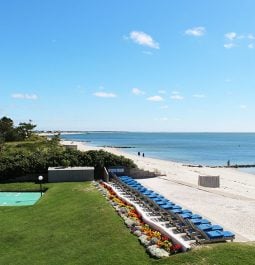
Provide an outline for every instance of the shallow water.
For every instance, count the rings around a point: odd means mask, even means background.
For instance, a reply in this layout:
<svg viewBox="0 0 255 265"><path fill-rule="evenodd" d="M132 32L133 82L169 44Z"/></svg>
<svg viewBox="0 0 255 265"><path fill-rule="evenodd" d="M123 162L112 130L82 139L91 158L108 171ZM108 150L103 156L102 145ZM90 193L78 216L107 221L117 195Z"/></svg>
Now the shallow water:
<svg viewBox="0 0 255 265"><path fill-rule="evenodd" d="M255 133L144 133L122 132L89 132L89 133L62 135L61 138L68 140L84 141L93 146L100 146L129 147L122 150L136 155L139 152L146 154L145 156L167 160L176 161L189 164L216 165L226 165L229 159L231 164L255 164Z"/></svg>

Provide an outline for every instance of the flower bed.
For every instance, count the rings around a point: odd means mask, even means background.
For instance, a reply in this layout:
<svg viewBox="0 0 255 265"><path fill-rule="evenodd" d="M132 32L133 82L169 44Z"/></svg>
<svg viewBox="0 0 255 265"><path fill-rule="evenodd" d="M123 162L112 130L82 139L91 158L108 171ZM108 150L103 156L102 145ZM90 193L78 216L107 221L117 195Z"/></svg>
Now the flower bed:
<svg viewBox="0 0 255 265"><path fill-rule="evenodd" d="M145 246L147 251L154 257L159 258L163 258L176 253L181 252L181 245L173 243L170 238L165 236L158 231L154 230L147 224L143 220L141 216L132 205L128 204L119 197L117 195L109 186L104 184L105 183L100 183L100 185L103 189L105 195L110 202L112 206L116 209L117 213L123 218L125 223L132 233L137 236L140 242Z"/></svg>

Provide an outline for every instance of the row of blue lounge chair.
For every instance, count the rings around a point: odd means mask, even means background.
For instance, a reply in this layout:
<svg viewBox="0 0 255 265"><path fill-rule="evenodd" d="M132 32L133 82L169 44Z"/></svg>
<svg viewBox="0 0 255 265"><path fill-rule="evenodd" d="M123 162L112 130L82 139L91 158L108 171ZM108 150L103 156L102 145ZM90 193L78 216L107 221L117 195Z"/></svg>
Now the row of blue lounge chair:
<svg viewBox="0 0 255 265"><path fill-rule="evenodd" d="M119 180L127 185L132 189L151 200L163 210L170 213L173 216L177 218L177 229L181 232L185 231L189 233L194 238L198 241L211 242L220 241L233 240L235 236L232 232L226 231L220 226L211 224L209 220L202 218L202 216L197 214L193 214L190 210L184 209L182 207L167 199L163 196L153 191L146 188L141 184L132 178L128 176L120 176ZM199 232L198 234L195 232Z"/></svg>

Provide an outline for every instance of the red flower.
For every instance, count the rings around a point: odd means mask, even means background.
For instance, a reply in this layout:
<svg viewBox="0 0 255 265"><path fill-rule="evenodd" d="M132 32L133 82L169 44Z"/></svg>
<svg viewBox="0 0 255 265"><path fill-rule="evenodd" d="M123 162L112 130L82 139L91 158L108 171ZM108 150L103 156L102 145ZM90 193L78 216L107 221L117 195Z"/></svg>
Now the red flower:
<svg viewBox="0 0 255 265"><path fill-rule="evenodd" d="M169 241L169 238L165 236L162 236L161 240L162 238L162 241Z"/></svg>
<svg viewBox="0 0 255 265"><path fill-rule="evenodd" d="M175 244L174 245L173 244L171 248L173 251L177 251L176 252L182 249L182 246L179 244Z"/></svg>

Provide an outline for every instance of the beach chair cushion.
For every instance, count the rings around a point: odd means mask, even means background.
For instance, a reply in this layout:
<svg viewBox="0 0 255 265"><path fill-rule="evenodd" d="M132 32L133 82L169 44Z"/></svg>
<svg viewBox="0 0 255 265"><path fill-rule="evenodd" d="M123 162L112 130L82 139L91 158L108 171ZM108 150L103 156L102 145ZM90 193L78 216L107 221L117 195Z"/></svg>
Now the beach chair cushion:
<svg viewBox="0 0 255 265"><path fill-rule="evenodd" d="M206 233L209 237L211 239L219 238L223 238L224 237L224 233L223 232L218 230L213 230L215 231L207 231Z"/></svg>
<svg viewBox="0 0 255 265"><path fill-rule="evenodd" d="M199 224L201 225L197 225L198 229L205 231L212 231L216 230L223 231L223 228L221 226L217 225L203 224Z"/></svg>
<svg viewBox="0 0 255 265"><path fill-rule="evenodd" d="M181 211L183 212L181 213L185 214L188 213L186 214L191 214L193 213L189 210L185 209Z"/></svg>
<svg viewBox="0 0 255 265"><path fill-rule="evenodd" d="M223 234L225 238L231 238L235 237L235 234L231 233L233 232L227 231L223 231Z"/></svg>
<svg viewBox="0 0 255 265"><path fill-rule="evenodd" d="M165 202L161 201L156 201L157 204L160 205L160 206L165 204Z"/></svg>
<svg viewBox="0 0 255 265"><path fill-rule="evenodd" d="M192 217L194 219L202 219L202 216L198 214L193 214Z"/></svg>
<svg viewBox="0 0 255 265"><path fill-rule="evenodd" d="M205 224L211 224L209 223L211 222L206 219L200 219L194 218L196 219L192 218L189 220L192 220L190 221L196 225Z"/></svg>
<svg viewBox="0 0 255 265"><path fill-rule="evenodd" d="M234 238L235 235L232 232L228 231L223 231L216 230L212 231L209 231L205 233L212 239L217 238L226 238L226 239L230 238Z"/></svg>
<svg viewBox="0 0 255 265"><path fill-rule="evenodd" d="M158 194L152 193L148 195L148 198L157 198L158 196Z"/></svg>
<svg viewBox="0 0 255 265"><path fill-rule="evenodd" d="M173 207L176 207L174 206L172 207L171 212L178 214L182 213L182 210L178 208L177 209L173 209Z"/></svg>
<svg viewBox="0 0 255 265"><path fill-rule="evenodd" d="M185 219L193 217L192 216L192 214L188 213L183 213L183 210L182 213L181 212L180 216Z"/></svg>
<svg viewBox="0 0 255 265"><path fill-rule="evenodd" d="M161 208L166 209L172 209L173 205L168 203L167 203L162 205L161 204Z"/></svg>

